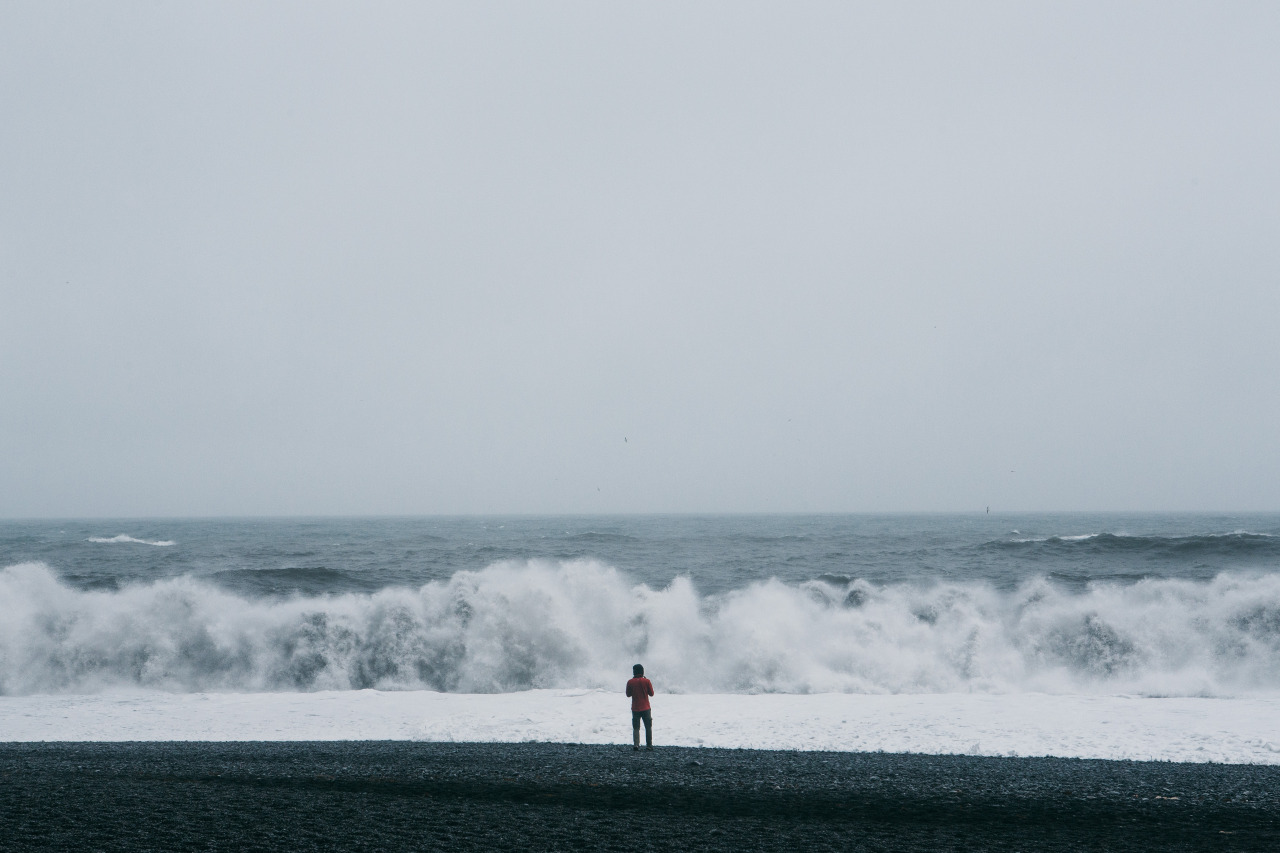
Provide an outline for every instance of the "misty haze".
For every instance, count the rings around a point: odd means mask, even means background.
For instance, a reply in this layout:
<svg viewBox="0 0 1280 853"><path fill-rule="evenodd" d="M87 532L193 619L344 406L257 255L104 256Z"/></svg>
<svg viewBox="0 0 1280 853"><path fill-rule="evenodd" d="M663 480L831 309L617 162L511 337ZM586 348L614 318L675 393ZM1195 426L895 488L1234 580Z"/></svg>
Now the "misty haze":
<svg viewBox="0 0 1280 853"><path fill-rule="evenodd" d="M1136 510L1275 510L1280 486L1278 355L1280 189L1277 13L1264 5L1089 4L856 7L847 4L615 6L589 4L342 7L11 3L0 28L0 97L9 130L1 139L0 514L15 517L484 513Z"/></svg>

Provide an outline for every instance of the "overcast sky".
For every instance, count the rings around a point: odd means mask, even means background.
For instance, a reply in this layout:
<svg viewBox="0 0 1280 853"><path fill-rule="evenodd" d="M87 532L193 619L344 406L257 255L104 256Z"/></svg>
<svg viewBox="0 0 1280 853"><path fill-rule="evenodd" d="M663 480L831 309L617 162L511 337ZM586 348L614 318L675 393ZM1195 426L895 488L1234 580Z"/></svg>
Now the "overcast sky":
<svg viewBox="0 0 1280 853"><path fill-rule="evenodd" d="M87 516L528 512L1280 509L1280 5L1273 3L365 3L41 3L6 2L0 17L0 516Z"/></svg>

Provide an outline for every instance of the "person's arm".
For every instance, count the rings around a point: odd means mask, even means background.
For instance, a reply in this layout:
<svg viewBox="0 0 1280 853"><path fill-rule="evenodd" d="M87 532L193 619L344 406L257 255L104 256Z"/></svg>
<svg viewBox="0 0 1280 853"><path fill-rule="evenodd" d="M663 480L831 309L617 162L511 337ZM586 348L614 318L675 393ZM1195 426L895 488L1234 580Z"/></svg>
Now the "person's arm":
<svg viewBox="0 0 1280 853"><path fill-rule="evenodd" d="M626 686L625 695L629 697L632 696L632 684L629 680Z"/></svg>
<svg viewBox="0 0 1280 853"><path fill-rule="evenodd" d="M646 679L647 692L649 696L655 695L653 687L652 682Z"/></svg>

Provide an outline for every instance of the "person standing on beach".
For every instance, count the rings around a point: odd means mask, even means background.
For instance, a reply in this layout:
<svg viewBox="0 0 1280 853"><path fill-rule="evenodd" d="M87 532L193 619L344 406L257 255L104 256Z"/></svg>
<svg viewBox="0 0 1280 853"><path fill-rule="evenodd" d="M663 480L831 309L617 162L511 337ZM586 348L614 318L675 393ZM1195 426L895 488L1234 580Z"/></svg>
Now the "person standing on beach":
<svg viewBox="0 0 1280 853"><path fill-rule="evenodd" d="M639 731L642 720L645 728L647 750L653 750L652 729L652 718L649 697L654 695L654 689L649 679L644 676L644 667L636 663L633 667L633 677L626 684L626 694L632 701L633 751L639 751Z"/></svg>

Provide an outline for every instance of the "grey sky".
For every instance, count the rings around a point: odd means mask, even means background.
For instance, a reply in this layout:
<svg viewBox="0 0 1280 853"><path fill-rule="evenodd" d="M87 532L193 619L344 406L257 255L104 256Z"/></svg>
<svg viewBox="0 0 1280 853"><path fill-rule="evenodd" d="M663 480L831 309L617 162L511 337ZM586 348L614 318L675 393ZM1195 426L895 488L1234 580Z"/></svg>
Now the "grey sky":
<svg viewBox="0 0 1280 853"><path fill-rule="evenodd" d="M243 4L6 2L0 24L0 516L362 513L1280 508L1280 6L1273 3L778 3Z"/></svg>

